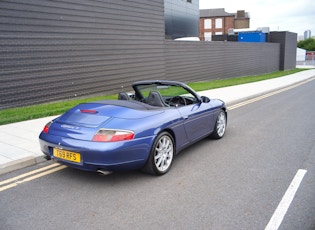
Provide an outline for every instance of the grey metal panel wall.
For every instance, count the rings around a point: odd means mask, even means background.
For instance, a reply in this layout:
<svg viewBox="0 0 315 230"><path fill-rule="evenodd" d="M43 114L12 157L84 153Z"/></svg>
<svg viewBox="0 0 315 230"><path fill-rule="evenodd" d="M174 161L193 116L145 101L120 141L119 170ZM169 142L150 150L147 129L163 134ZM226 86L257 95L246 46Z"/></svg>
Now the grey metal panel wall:
<svg viewBox="0 0 315 230"><path fill-rule="evenodd" d="M165 41L166 47L165 51L166 59L166 79L179 80L187 82L220 79L235 77L239 76L254 75L271 72L279 70L280 44L264 43L248 43L226 42L197 42L175 41Z"/></svg>
<svg viewBox="0 0 315 230"><path fill-rule="evenodd" d="M64 99L87 95L114 92L118 92L121 86L147 77L160 78L164 76L164 9L163 0L117 0L113 1L81 0L54 1L42 0L13 0L9 1L1 0L0 5L0 53L0 109Z"/></svg>
<svg viewBox="0 0 315 230"><path fill-rule="evenodd" d="M275 71L279 68L280 44L247 43L164 41L164 9L163 0L118 0L114 1L106 0L69 0L59 1L37 0L0 0L0 109L22 106L78 97L87 95L116 93L122 90L121 86L128 86L134 81L146 79L169 79L187 82L208 80L264 73Z"/></svg>
<svg viewBox="0 0 315 230"><path fill-rule="evenodd" d="M280 54L281 52L280 59L280 64L279 69L282 70L287 70L292 69L296 67L296 60L297 34L295 33L288 32L282 31L284 32L270 32L270 42L275 43L280 43Z"/></svg>

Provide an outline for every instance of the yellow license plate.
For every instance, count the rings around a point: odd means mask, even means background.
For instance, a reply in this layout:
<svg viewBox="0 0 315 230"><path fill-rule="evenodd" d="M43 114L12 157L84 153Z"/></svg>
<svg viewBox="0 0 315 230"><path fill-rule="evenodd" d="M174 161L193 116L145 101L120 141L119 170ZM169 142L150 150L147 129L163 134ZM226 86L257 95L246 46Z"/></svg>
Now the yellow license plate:
<svg viewBox="0 0 315 230"><path fill-rule="evenodd" d="M54 147L53 152L54 157L70 161L79 163L81 160L81 155L78 153L72 152L65 150L55 148Z"/></svg>

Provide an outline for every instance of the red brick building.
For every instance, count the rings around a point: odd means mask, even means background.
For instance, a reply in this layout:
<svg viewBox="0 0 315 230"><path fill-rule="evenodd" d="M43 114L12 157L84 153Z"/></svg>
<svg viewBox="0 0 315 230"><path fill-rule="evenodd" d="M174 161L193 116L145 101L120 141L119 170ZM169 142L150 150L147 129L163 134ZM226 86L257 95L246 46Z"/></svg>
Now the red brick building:
<svg viewBox="0 0 315 230"><path fill-rule="evenodd" d="M249 14L242 10L237 11L237 13L227 13L223 7L218 9L204 9L200 10L200 21L199 25L200 29L200 40L205 41L211 41L212 35L219 35L228 34L230 29L240 29L249 28L250 23L250 19Z"/></svg>

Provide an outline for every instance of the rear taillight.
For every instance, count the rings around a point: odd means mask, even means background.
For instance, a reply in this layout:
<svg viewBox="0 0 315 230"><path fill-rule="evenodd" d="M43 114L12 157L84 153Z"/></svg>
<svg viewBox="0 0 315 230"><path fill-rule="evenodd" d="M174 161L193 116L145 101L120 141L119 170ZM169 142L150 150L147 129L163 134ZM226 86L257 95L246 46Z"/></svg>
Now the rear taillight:
<svg viewBox="0 0 315 230"><path fill-rule="evenodd" d="M95 110L83 109L81 109L80 112L83 113L95 114L99 113Z"/></svg>
<svg viewBox="0 0 315 230"><path fill-rule="evenodd" d="M121 141L132 140L134 137L134 132L130 131L122 130L116 130L104 129L100 129L93 137L92 141L97 142L114 142Z"/></svg>
<svg viewBox="0 0 315 230"><path fill-rule="evenodd" d="M44 126L43 131L44 133L48 133L50 127L52 123L52 121L49 122Z"/></svg>

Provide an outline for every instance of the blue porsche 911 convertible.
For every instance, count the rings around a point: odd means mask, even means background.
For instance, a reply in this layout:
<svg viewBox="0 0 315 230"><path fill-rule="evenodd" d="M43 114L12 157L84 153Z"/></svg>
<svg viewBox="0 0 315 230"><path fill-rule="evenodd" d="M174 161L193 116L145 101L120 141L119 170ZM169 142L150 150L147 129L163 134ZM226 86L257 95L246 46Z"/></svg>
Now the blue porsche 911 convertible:
<svg viewBox="0 0 315 230"><path fill-rule="evenodd" d="M41 149L48 159L53 159L65 165L83 170L99 172L105 174L116 171L142 169L146 172L156 175L161 175L167 173L171 167L174 155L178 153L186 147L201 139L209 136L215 139L223 138L227 123L227 111L223 101L200 96L189 87L181 82L155 80L157 81L143 81L137 82L132 85L134 92L123 92L118 94L118 100L106 100L80 104L69 110L59 117L46 124L39 136Z"/></svg>

